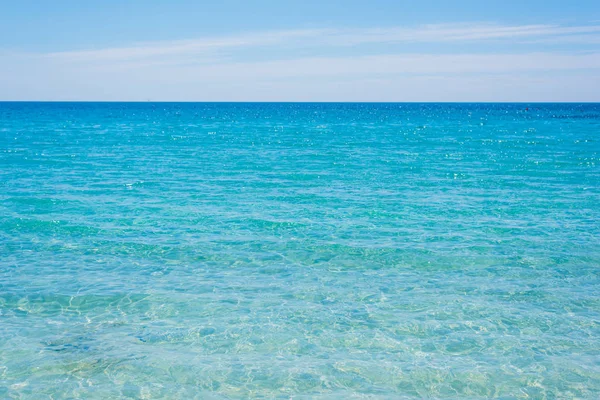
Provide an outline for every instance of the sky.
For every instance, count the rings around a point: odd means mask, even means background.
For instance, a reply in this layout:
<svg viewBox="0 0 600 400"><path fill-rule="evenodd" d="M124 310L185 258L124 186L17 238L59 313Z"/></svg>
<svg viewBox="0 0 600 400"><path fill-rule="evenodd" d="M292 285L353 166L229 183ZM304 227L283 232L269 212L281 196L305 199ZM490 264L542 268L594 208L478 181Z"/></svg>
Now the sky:
<svg viewBox="0 0 600 400"><path fill-rule="evenodd" d="M466 101L600 101L600 1L512 0L497 1L401 0L286 0L157 1L151 0L19 0L0 0L0 100L83 101Z"/></svg>

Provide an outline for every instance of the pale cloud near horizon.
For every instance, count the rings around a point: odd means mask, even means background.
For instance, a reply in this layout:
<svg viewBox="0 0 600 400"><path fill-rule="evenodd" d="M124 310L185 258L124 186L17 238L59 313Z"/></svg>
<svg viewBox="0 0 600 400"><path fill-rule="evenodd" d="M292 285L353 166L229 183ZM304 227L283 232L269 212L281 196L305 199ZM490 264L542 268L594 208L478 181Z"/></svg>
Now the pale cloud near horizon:
<svg viewBox="0 0 600 400"><path fill-rule="evenodd" d="M600 42L600 25L565 26L555 25L503 25L481 24L450 24L401 27L346 29L307 29L251 33L231 36L142 43L119 47L39 53L0 53L0 99L81 100L264 100L433 101L511 101L600 101L600 49L593 45ZM452 52L409 52L393 46L419 43L437 45L509 45L509 51L472 49ZM583 48L548 48L562 43L567 45L582 44ZM525 45L525 49L511 49L516 44ZM374 55L371 50L373 46L379 46Z"/></svg>

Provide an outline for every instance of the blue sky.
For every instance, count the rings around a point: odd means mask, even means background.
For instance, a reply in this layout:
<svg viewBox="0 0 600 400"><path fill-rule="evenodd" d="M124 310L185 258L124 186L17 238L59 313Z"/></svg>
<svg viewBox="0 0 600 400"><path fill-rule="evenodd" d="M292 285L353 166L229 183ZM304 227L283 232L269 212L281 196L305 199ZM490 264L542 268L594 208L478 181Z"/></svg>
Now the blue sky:
<svg viewBox="0 0 600 400"><path fill-rule="evenodd" d="M163 1L122 0L54 1L0 1L0 100L143 100L216 101L600 101L600 1L432 1L350 0L342 1L252 1L224 0L217 2L183 0Z"/></svg>

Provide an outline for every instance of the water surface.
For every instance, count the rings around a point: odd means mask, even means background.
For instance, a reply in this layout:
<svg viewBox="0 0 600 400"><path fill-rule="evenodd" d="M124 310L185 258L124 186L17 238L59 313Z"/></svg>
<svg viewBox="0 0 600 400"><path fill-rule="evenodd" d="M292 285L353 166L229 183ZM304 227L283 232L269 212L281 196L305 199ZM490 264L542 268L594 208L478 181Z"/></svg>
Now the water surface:
<svg viewBox="0 0 600 400"><path fill-rule="evenodd" d="M348 104L0 103L0 398L168 398L172 399L281 398L600 398L600 104Z"/></svg>

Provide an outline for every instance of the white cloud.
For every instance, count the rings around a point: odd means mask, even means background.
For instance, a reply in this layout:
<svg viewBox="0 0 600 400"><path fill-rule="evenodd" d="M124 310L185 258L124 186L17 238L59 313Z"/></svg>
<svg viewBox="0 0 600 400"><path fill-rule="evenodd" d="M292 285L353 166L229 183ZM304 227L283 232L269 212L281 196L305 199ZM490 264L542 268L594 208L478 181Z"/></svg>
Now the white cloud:
<svg viewBox="0 0 600 400"><path fill-rule="evenodd" d="M130 46L78 51L57 52L41 55L42 57L64 62L125 62L133 60L170 59L173 63L179 56L184 63L196 58L223 56L223 52L235 53L238 49L264 46L271 47L274 54L284 46L290 48L299 47L310 49L382 43L434 43L467 42L498 40L565 40L575 42L580 38L584 44L594 39L600 39L600 25L579 26L535 25L507 26L492 24L440 24L411 27L401 27L362 29L323 29L295 30L255 33L233 36L145 43Z"/></svg>
<svg viewBox="0 0 600 400"><path fill-rule="evenodd" d="M389 28L337 31L324 38L325 41L330 40L334 43L353 45L367 43L385 43L402 42L423 43L427 42L436 43L475 41L498 39L516 39L532 37L557 37L579 33L600 33L600 26L595 25L589 26L565 27L554 25L539 25L505 26L490 24L466 25L455 25L427 25L414 28Z"/></svg>
<svg viewBox="0 0 600 400"><path fill-rule="evenodd" d="M271 45L277 45L287 41L299 38L317 37L325 32L325 30L293 30L273 32L255 33L238 36L189 40L181 40L162 42L145 43L124 47L107 48L98 50L56 52L42 55L51 59L67 61L114 61L169 56L184 54L201 54L231 48Z"/></svg>
<svg viewBox="0 0 600 400"><path fill-rule="evenodd" d="M243 77L248 79L261 77L280 78L322 76L390 75L399 74L431 74L500 73L526 71L543 71L593 69L600 69L600 53L580 54L530 53L526 54L447 54L443 55L421 54L398 54L355 57L307 58L288 60L247 63L232 63L193 67L175 67L178 78L190 79L195 76L214 79L234 76Z"/></svg>
<svg viewBox="0 0 600 400"><path fill-rule="evenodd" d="M576 100L578 92L582 101L600 100L600 51L593 45L589 51L575 50L570 46L559 51L545 46L544 40L590 43L600 30L600 25L569 27L550 25L506 26L479 24L475 25L433 25L408 28L299 30L261 33L227 37L152 43L105 49L37 54L0 54L0 99L113 100L371 100L389 101L488 100ZM385 54L369 54L364 51L371 43L461 43L462 53L404 53L398 48ZM491 45L498 41L512 43L517 39L524 42L540 41L527 51L504 53ZM466 52L462 43L486 43L485 52L480 45ZM261 52L261 60L247 56Z"/></svg>

